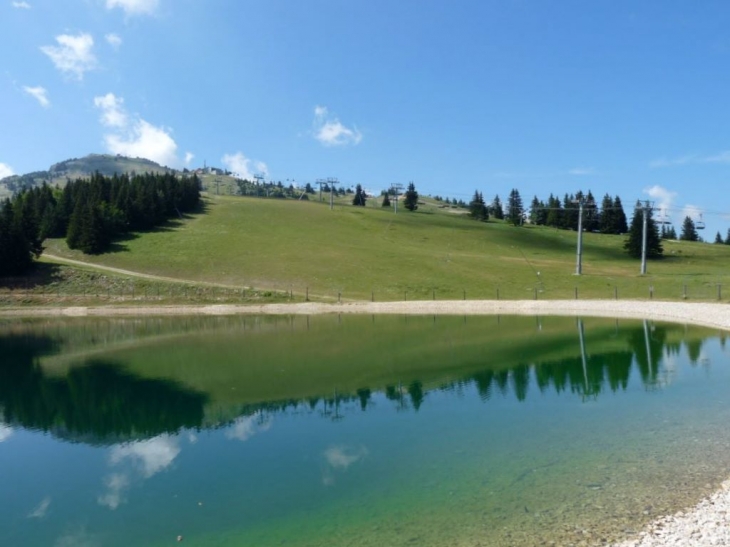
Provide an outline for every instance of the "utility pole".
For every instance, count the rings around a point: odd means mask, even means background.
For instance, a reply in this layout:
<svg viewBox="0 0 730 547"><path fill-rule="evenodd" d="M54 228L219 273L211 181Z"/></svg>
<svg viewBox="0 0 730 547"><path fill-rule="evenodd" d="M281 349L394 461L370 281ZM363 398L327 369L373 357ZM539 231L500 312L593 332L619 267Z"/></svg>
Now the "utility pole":
<svg viewBox="0 0 730 547"><path fill-rule="evenodd" d="M648 214L650 207L649 201L645 201L645 204L643 208L643 215L642 238L642 248L641 271L641 275L646 275L646 263L647 241Z"/></svg>
<svg viewBox="0 0 730 547"><path fill-rule="evenodd" d="M327 179L327 182L330 186L330 210L333 210L334 202L334 196L335 186L339 183L337 178L336 178L331 177Z"/></svg>
<svg viewBox="0 0 730 547"><path fill-rule="evenodd" d="M264 180L264 175L262 174L255 174L254 177L255 180L257 185L262 184ZM268 196L268 189L267 191L267 198Z"/></svg>
<svg viewBox="0 0 730 547"><path fill-rule="evenodd" d="M582 226L583 208L585 200L581 196L581 198L577 200L573 200L573 203L578 203L579 207L578 230L577 248L576 271L575 275L582 275Z"/></svg>
<svg viewBox="0 0 730 547"><path fill-rule="evenodd" d="M216 194L219 195L220 195L219 189L220 183L220 179L218 178L215 179L216 187Z"/></svg>
<svg viewBox="0 0 730 547"><path fill-rule="evenodd" d="M325 179L317 179L315 183L319 185L319 200L321 203L322 199L322 189L323 185L327 183L327 180Z"/></svg>
<svg viewBox="0 0 730 547"><path fill-rule="evenodd" d="M397 214L398 208L398 192L403 188L403 184L397 183L392 185L391 187L394 192L395 196L395 214Z"/></svg>

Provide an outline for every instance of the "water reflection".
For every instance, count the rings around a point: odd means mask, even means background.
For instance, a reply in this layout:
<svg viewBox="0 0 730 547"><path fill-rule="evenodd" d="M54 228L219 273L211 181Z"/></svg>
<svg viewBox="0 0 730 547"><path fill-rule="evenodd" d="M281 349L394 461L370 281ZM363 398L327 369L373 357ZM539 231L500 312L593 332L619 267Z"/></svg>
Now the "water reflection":
<svg viewBox="0 0 730 547"><path fill-rule="evenodd" d="M163 433L173 433L182 428L197 428L202 424L204 406L208 397L168 380L139 378L125 371L120 363L99 358L90 359L83 367L72 368L66 375L56 376L48 374L38 364L38 358L55 350L58 345L52 338L25 334L21 336L11 335L0 337L0 414L5 424L0 427L0 439L8 438L14 426L51 433L60 438L93 444L105 444L157 436Z"/></svg>
<svg viewBox="0 0 730 547"><path fill-rule="evenodd" d="M228 439L244 441L271 428L276 413L311 412L333 421L343 420L354 408L366 412L380 395L399 412L418 412L435 392L474 389L485 403L497 396L523 401L548 391L579 396L583 402L595 401L605 393L627 391L632 375L637 375L646 390L661 389L673 381L672 358L685 344L691 364L706 363L701 346L709 331L687 332L684 326L633 321L600 323L601 336L591 338L592 330L582 319L565 321L566 328L551 331L553 318L533 318L537 336L504 341L513 318L458 318L447 326L442 318L411 318L410 336L421 335L412 345L425 348L410 358L406 351L369 353L377 343L358 346L363 339L377 341L391 331L393 318L337 318L314 343L301 337L316 337L321 323L292 318L185 318L167 322L160 319L126 322L103 322L95 326L85 323L66 333L54 323L43 323L39 329L10 328L0 340L0 443L9 438L17 427L48 432L61 439L92 444L123 444L109 457L112 466L132 461L145 479L171 463L178 451L170 436L183 429L194 430L209 427L225 427ZM111 343L116 347L145 339L153 342L156 353L146 354L135 370L133 354L117 353L112 357L97 350ZM112 473L106 480L107 492L100 497L100 504L118 506L131 477ZM375 359L382 362L374 379L353 387L352 377L367 376ZM189 348L178 342L180 333L202 332ZM200 388L219 368L232 375ZM62 365L41 366L42 358L60 355ZM238 403L236 387L249 389L244 403ZM65 360L70 346L72 355L85 355L76 362ZM158 370L161 354L171 362ZM340 346L332 349L333 328ZM444 338L430 346L436 331ZM480 334L488 321L493 332ZM153 377L141 377L139 372L153 371ZM201 343L208 340L218 356ZM610 323L609 343L603 341ZM168 357L179 344L179 354ZM286 348L288 356L274 352ZM318 376L309 369L325 371ZM273 385L276 395L267 395ZM249 336L242 343L240 333Z"/></svg>
<svg viewBox="0 0 730 547"><path fill-rule="evenodd" d="M522 402L527 400L531 385L536 386L539 392L553 391L558 394L571 394L579 396L584 402L595 401L605 392L617 393L628 389L632 374L637 375L646 390L658 390L670 384L675 373L672 357L680 353L682 341L669 341L667 332L677 327L669 325L658 325L648 321L636 323L620 332L626 343L624 349L592 353L590 345L585 342L585 322L579 318L576 322L575 354L559 359L535 360L531 362L523 362L502 368L488 367L455 380L428 386L418 379L402 379L379 388L375 386L363 387L349 393L334 391L331 396L263 402L243 409L244 414L263 420L262 416L303 410L318 411L321 416L336 420L344 418L343 408L356 405L364 412L373 405L373 396L380 394L393 403L395 411L418 411L432 392L462 390L474 387L482 400L486 403L495 396L511 396ZM708 362L701 358L703 338L690 338L684 341L692 365Z"/></svg>
<svg viewBox="0 0 730 547"><path fill-rule="evenodd" d="M104 478L105 492L96 499L99 504L113 510L126 501L126 493L133 483L138 483L151 477L170 467L170 466L181 451L179 440L175 437L168 435L162 435L155 438L137 442L125 443L112 447L109 454L109 467L114 470Z"/></svg>

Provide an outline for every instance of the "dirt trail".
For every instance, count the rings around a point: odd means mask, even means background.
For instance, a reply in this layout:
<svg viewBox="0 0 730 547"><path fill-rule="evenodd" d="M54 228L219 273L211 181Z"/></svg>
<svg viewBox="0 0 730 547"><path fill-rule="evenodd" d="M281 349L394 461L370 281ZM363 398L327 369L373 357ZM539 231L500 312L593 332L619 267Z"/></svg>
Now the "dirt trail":
<svg viewBox="0 0 730 547"><path fill-rule="evenodd" d="M53 262L57 262L72 265L80 266L113 273L151 280L176 283L185 283L189 284L211 286L225 288L238 289L242 288L241 286L210 282L191 280L155 275L91 263L62 257L44 252L42 256Z"/></svg>

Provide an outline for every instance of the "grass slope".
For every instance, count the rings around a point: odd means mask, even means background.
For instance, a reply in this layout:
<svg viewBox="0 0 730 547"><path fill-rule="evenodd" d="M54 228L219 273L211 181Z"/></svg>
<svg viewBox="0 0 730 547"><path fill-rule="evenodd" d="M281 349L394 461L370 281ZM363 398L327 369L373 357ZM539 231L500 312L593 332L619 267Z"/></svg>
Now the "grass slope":
<svg viewBox="0 0 730 547"><path fill-rule="evenodd" d="M730 256L729 246L679 242L665 242L665 259L649 262L647 276L639 276L640 262L627 256L622 248L625 237L584 233L583 276L575 276L576 232L534 226L514 227L495 220L483 224L427 203L414 213L380 208L374 199L364 209L340 203L332 210L324 203L222 196L206 197L206 213L172 223L160 230L119 242L116 252L90 257L69 250L61 239L45 242L50 253L113 267L193 281L279 290L292 290L301 296L308 287L310 294L326 299L370 299L373 294L376 300L427 299L475 299L501 299L573 299L577 288L579 298L613 298L617 290L619 298L649 298L650 285L655 299L682 299L685 289L689 299L715 300L718 285L730 282L726 267Z"/></svg>

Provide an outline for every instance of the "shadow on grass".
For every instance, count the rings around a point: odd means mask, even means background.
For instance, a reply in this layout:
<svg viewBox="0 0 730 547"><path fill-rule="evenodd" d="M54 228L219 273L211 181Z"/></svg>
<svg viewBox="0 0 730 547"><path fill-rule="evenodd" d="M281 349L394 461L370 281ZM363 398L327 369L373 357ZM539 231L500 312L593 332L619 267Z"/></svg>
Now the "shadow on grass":
<svg viewBox="0 0 730 547"><path fill-rule="evenodd" d="M4 277L0 277L0 289L17 290L26 290L41 287L46 287L61 281L63 277L61 271L62 266L58 264L47 263L43 262L36 262L34 266L29 273L23 276Z"/></svg>
<svg viewBox="0 0 730 547"><path fill-rule="evenodd" d="M148 233L172 232L180 228L185 221L191 220L200 215L207 213L208 207L206 203L201 200L194 211L180 214L179 217L167 219L163 223L148 230L124 233L113 239L108 249L99 254L110 254L124 252L129 252L129 247L124 243L138 239L142 235Z"/></svg>

